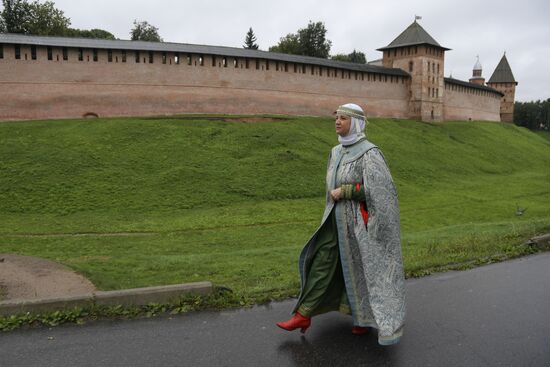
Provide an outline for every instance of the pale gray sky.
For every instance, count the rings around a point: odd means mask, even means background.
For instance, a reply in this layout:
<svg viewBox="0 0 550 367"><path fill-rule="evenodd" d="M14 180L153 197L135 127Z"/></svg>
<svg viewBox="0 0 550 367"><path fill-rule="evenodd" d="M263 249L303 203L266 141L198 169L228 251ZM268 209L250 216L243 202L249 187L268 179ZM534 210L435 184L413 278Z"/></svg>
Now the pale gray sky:
<svg viewBox="0 0 550 367"><path fill-rule="evenodd" d="M478 54L483 67L483 76L488 80L505 51L515 77L518 82L516 100L525 101L550 98L550 74L547 67L550 59L550 0L505 1L501 0L466 0L456 1L434 0L390 0L382 1L360 0L285 0L269 1L235 0L145 0L54 0L55 4L71 19L73 27L86 29L97 28L105 29L122 39L128 39L134 19L147 21L157 27L162 38L166 41L172 42L241 47L249 27L253 28L261 49L265 50L278 42L279 38L306 26L309 20L325 22L328 37L332 42L331 54L348 53L355 49L365 52L368 60L380 59L381 53L375 49L386 46L413 21L415 13L423 17L419 22L441 45L453 49L446 53L445 75L464 80L469 79Z"/></svg>

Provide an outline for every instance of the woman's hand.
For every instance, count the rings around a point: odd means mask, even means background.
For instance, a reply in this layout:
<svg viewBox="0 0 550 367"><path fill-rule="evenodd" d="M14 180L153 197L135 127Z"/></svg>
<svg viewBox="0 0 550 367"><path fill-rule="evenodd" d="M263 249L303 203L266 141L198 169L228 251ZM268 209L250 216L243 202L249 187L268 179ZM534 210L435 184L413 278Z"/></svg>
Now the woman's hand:
<svg viewBox="0 0 550 367"><path fill-rule="evenodd" d="M331 197L335 202L340 200L342 196L342 192L341 188L337 188L333 190L332 189L330 193Z"/></svg>

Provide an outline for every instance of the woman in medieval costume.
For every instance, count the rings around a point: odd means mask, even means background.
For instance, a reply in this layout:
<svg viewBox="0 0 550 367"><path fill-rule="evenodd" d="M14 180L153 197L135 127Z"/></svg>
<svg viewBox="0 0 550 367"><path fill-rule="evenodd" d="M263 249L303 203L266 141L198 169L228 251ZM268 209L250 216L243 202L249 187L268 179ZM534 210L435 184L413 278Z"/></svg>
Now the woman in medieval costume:
<svg viewBox="0 0 550 367"><path fill-rule="evenodd" d="M311 324L311 317L326 312L336 310L352 315L353 321L352 334L364 334L370 327L378 329L378 340L381 345L397 344L402 334L405 314L404 279L400 238L400 220L396 189L382 153L377 147L366 139L364 132L366 119L363 110L357 104L341 105L336 112L336 130L340 144L332 149L329 159L326 179L327 197L326 206L321 225L306 244L299 257L299 270L301 278L301 293L290 320L276 324L286 330L300 329L304 333Z"/></svg>

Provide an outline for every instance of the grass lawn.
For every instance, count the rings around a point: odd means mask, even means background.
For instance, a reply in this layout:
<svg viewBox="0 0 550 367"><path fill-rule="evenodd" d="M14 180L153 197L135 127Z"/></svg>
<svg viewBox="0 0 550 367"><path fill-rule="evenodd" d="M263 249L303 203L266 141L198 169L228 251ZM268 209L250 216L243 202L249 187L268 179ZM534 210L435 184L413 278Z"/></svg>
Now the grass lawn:
<svg viewBox="0 0 550 367"><path fill-rule="evenodd" d="M324 207L324 179L329 149L337 142L331 118L295 117L187 116L164 118L128 118L10 122L0 122L0 252L38 256L58 261L84 274L101 289L107 290L206 280L232 288L235 292L257 300L285 297L298 292L297 257L302 246L319 223ZM408 120L372 119L367 127L369 140L380 146L387 159L398 190L401 210L404 259L407 275L413 276L466 263L486 262L521 255L530 251L520 244L532 235L550 232L550 141L547 136L508 124L481 122L452 122L432 124ZM527 209L522 216L515 215L518 207Z"/></svg>

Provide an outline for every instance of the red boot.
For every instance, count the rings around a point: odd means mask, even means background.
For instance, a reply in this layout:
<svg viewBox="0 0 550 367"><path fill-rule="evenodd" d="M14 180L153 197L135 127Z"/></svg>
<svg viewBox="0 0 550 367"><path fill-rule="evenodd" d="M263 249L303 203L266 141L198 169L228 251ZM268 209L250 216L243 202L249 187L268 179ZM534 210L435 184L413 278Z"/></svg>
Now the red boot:
<svg viewBox="0 0 550 367"><path fill-rule="evenodd" d="M352 329L352 334L357 335L361 335L366 334L369 330L369 328L367 327L353 326Z"/></svg>
<svg viewBox="0 0 550 367"><path fill-rule="evenodd" d="M283 329L288 331L292 331L298 328L300 328L301 333L305 333L306 330L310 327L311 323L311 318L302 316L298 311L290 320L282 322L278 322L276 325Z"/></svg>

